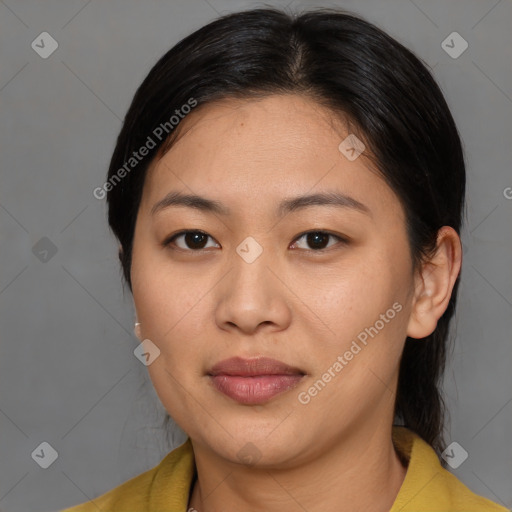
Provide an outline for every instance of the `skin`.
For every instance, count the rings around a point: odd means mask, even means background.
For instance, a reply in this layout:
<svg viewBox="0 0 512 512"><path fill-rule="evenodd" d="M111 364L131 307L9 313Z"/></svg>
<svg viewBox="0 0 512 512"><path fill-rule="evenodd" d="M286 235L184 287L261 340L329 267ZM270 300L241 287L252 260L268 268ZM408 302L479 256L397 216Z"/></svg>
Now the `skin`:
<svg viewBox="0 0 512 512"><path fill-rule="evenodd" d="M406 337L423 338L432 332L447 306L461 263L460 239L451 227L440 229L437 249L431 260L414 271L405 228L405 214L397 197L363 155L351 162L337 148L349 132L333 114L306 97L290 94L255 100L226 100L200 107L181 122L177 141L162 158L152 163L147 175L135 229L131 275L135 307L143 339L150 339L162 352L147 368L157 393L167 411L192 440L198 476L189 505L200 512L245 510L260 511L389 511L406 474L390 439L399 363ZM297 388L285 392L262 405L241 405L213 388L206 373L215 363L233 356L250 357L268 356L299 368L306 374ZM298 401L298 394L309 389L349 348L360 332L371 326L397 301L403 307L307 405ZM276 216L276 205L284 198L325 191L339 191L367 205L370 215L347 207L316 205ZM175 205L151 214L152 207L172 190L196 194L221 202L232 211L226 215ZM166 247L161 244L171 235L185 230L200 230L209 234L198 251L182 236ZM250 235L264 250L256 260L248 264L235 250ZM348 244L326 234L320 251L301 234L309 230L326 231L348 239ZM256 463L243 464L238 452L252 442Z"/></svg>

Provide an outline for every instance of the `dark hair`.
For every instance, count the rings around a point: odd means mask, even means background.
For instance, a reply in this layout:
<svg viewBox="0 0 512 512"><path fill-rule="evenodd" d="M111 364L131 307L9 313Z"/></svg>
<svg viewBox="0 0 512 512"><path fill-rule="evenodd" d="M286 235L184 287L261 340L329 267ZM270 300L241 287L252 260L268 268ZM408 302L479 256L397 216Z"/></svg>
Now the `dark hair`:
<svg viewBox="0 0 512 512"><path fill-rule="evenodd" d="M246 99L284 93L302 94L327 107L341 119L349 121L353 133L363 140L376 167L399 198L406 213L408 237L415 269L435 248L438 230L446 224L460 233L465 196L465 169L463 151L457 128L441 91L429 71L415 55L380 29L359 17L332 9L321 9L295 14L269 8L245 11L223 16L201 28L179 42L156 63L136 92L121 129L109 168L108 218L111 228L121 244L120 257L125 278L131 290L130 271L134 229L146 172L151 160L168 149L177 130L172 131L171 117L192 101L200 105L227 98ZM416 432L439 453L443 450L444 407L440 386L446 358L449 322L454 312L459 279L457 278L448 307L433 333L423 340L407 339L401 360L394 419ZM134 170L127 170L126 163L141 146L149 147L148 136L153 140L146 158L138 161ZM125 165L122 179L114 180Z"/></svg>

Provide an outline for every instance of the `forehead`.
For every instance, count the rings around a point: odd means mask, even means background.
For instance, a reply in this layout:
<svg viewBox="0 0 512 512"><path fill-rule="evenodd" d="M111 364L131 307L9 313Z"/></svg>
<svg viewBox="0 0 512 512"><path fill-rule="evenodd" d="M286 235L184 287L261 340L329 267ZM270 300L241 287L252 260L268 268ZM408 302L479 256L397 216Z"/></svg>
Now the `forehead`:
<svg viewBox="0 0 512 512"><path fill-rule="evenodd" d="M307 97L288 94L248 100L229 99L200 106L181 121L171 148L150 166L147 174L143 199L153 202L172 188L200 194L221 196L243 205L243 199L260 202L267 197L271 198L335 188L340 191L365 196L377 187L387 187L379 173L370 168L370 160L361 157L351 162L339 151L339 145L350 133L341 117ZM392 202L394 193L389 189L374 191L380 195L380 202Z"/></svg>
<svg viewBox="0 0 512 512"><path fill-rule="evenodd" d="M242 142L249 154L263 151L258 145L273 149L274 153L291 148L297 150L299 145L305 151L321 151L332 144L332 138L336 141L347 131L340 116L305 96L293 94L282 94L250 99L242 99L228 98L196 107L191 113L182 120L176 129L178 133L172 145L175 154L180 151L188 151L190 147L199 145L204 149L228 149L237 148Z"/></svg>

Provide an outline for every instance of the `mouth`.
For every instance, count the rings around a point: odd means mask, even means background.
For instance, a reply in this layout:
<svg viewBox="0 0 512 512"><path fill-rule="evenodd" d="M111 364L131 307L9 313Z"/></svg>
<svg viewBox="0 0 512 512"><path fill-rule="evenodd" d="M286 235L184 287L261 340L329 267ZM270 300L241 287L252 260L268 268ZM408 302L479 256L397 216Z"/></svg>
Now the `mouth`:
<svg viewBox="0 0 512 512"><path fill-rule="evenodd" d="M286 364L278 360L262 357L251 359L246 359L235 357L216 363L207 373L213 387L218 391L239 403L247 405L253 405L265 403L280 394L296 387L306 374L298 368Z"/></svg>

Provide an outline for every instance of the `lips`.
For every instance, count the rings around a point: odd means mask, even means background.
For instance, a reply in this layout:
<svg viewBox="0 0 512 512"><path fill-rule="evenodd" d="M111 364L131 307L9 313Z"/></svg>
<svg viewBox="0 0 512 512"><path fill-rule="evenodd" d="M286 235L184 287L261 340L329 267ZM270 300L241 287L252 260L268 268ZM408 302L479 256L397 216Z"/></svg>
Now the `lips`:
<svg viewBox="0 0 512 512"><path fill-rule="evenodd" d="M244 359L239 357L235 357L220 362L214 365L207 374L215 376L218 375L241 376L250 377L248 376L275 375L288 375L305 374L301 370L295 367L287 365L280 361L270 358L262 357L251 359Z"/></svg>
<svg viewBox="0 0 512 512"><path fill-rule="evenodd" d="M239 403L249 405L265 403L277 395L296 387L305 375L303 371L296 367L291 366L274 359L263 357L251 359L246 359L235 357L220 362L215 365L206 373L215 389Z"/></svg>

